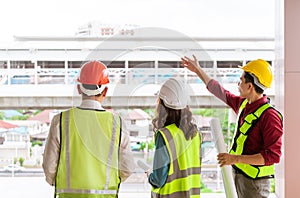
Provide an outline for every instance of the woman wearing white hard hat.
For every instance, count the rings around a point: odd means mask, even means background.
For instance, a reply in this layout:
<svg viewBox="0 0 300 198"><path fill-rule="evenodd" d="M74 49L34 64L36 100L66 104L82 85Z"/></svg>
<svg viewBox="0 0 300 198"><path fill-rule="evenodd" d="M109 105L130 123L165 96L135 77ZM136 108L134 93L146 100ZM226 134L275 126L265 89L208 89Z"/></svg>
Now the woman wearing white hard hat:
<svg viewBox="0 0 300 198"><path fill-rule="evenodd" d="M189 96L187 89L184 83L172 77L163 84L159 92L159 96L156 109L156 116L153 122L154 127L156 131L155 138L156 149L154 154L153 171L149 176L149 182L152 186L151 197L192 197L200 197L200 188L201 150L201 136L198 131L196 125L192 121L192 114L188 106Z"/></svg>

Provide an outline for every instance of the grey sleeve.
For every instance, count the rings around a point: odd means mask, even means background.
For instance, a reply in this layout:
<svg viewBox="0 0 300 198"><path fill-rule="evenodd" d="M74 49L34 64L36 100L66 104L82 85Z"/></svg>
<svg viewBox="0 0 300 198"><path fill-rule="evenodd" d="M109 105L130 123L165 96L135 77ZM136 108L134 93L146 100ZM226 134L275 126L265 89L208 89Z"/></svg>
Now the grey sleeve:
<svg viewBox="0 0 300 198"><path fill-rule="evenodd" d="M42 166L45 174L46 180L51 186L55 185L55 181L58 164L59 159L60 147L60 114L54 116L51 122L50 128L45 148L43 155L43 162Z"/></svg>
<svg viewBox="0 0 300 198"><path fill-rule="evenodd" d="M134 162L134 158L131 151L130 144L130 138L128 133L124 129L124 124L121 118L122 125L121 134L121 138L119 154L119 171L121 179L122 182L126 180L133 172L136 167L136 163Z"/></svg>

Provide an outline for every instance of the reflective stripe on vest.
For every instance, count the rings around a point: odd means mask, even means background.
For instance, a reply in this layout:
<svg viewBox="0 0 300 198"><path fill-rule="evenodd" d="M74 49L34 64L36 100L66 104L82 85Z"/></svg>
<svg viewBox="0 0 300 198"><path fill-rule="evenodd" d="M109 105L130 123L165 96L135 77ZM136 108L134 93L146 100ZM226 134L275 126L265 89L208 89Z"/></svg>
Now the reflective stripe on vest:
<svg viewBox="0 0 300 198"><path fill-rule="evenodd" d="M235 140L236 146L235 151L232 147L229 153L232 154L239 155L243 154L244 144L248 136L251 131L249 129L254 126L254 125L258 119L259 121L259 119L263 112L269 108L274 108L268 103L267 103L261 106L253 113L251 113L245 116L243 124L239 127L239 122L241 114L241 113L245 107L248 101L245 99L242 103L239 109L238 117L236 125L235 137L237 134L238 129L240 133L238 137L233 139ZM274 165L266 166L253 166L249 164L234 164L234 168L238 168L239 169L248 176L253 179L269 176L273 176L274 174Z"/></svg>
<svg viewBox="0 0 300 198"><path fill-rule="evenodd" d="M182 131L173 124L162 129L158 132L162 134L170 157L170 165L168 175L166 182L163 187L159 188L152 188L151 196L154 197L167 198L200 197L200 186L201 180L200 176L201 170L201 137L199 133L191 140L186 140L184 135ZM199 156L196 159L195 156ZM197 155L194 153L198 153Z"/></svg>
<svg viewBox="0 0 300 198"><path fill-rule="evenodd" d="M111 194L115 194L118 192L115 190L100 190L88 189L90 190L82 189L59 189L55 191L57 192L55 193L62 193L79 194L106 194L104 195Z"/></svg>
<svg viewBox="0 0 300 198"><path fill-rule="evenodd" d="M91 197L95 198L106 197L116 197L120 181L118 170L118 149L120 141L120 127L119 117L109 112L103 111L82 110L77 108L74 108L62 113L61 124L61 149L59 165L58 167L56 181L56 194L60 197L80 197L84 194L85 197ZM95 145L94 138L99 139L99 145ZM87 127L85 121L87 118L89 121ZM95 134L93 129L100 132ZM89 133L91 129L94 133ZM96 151L100 149L102 152ZM91 144L92 141L94 145Z"/></svg>

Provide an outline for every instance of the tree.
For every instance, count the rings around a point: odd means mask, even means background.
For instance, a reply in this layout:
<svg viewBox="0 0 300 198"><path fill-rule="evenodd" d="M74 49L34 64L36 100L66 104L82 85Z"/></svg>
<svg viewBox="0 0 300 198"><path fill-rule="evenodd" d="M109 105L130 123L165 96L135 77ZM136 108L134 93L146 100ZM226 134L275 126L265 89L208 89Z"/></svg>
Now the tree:
<svg viewBox="0 0 300 198"><path fill-rule="evenodd" d="M19 161L20 166L23 166L23 164L25 160L25 159L21 157L20 156Z"/></svg>
<svg viewBox="0 0 300 198"><path fill-rule="evenodd" d="M10 120L27 120L29 117L29 115L15 115L17 116L12 116L12 117L8 119Z"/></svg>
<svg viewBox="0 0 300 198"><path fill-rule="evenodd" d="M229 129L230 133L228 133L228 116L229 108L205 108L201 109L195 109L191 112L195 115L200 115L204 117L214 117L219 118L219 121L220 119L223 134L225 143L229 143L233 137L234 129L235 129L235 125L234 123L230 123Z"/></svg>

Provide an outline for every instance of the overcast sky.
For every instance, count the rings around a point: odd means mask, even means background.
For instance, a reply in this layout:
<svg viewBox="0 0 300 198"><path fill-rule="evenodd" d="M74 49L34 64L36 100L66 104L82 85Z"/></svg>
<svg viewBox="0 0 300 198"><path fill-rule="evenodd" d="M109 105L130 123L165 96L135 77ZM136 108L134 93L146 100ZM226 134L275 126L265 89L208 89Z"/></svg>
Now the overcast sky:
<svg viewBox="0 0 300 198"><path fill-rule="evenodd" d="M139 25L142 27L162 27L177 30L190 36L274 36L275 12L275 5L274 0L104 0L18 0L4 0L1 2L0 23L1 27L0 40L2 42L13 40L13 36L74 36L78 27L90 21L99 21L106 24L120 24L118 25L131 24Z"/></svg>

